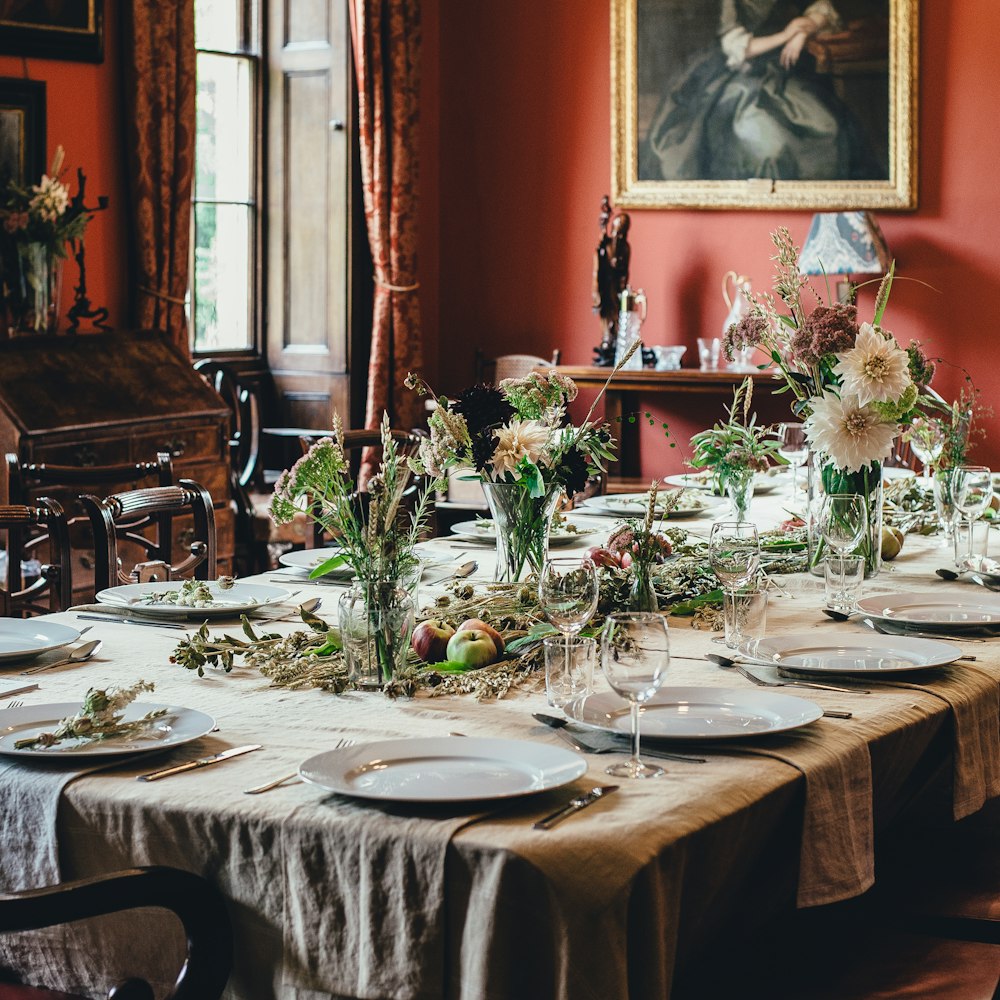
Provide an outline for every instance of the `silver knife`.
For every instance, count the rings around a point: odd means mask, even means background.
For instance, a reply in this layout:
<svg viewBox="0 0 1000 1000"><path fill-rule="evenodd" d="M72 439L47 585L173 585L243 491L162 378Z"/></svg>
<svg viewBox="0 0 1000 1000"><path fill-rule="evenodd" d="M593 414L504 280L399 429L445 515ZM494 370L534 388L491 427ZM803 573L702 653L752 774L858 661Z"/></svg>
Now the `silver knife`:
<svg viewBox="0 0 1000 1000"><path fill-rule="evenodd" d="M0 700L9 697L20 694L31 692L39 689L39 684L29 684L0 692Z"/></svg>
<svg viewBox="0 0 1000 1000"><path fill-rule="evenodd" d="M187 625L163 621L133 618L133 617L110 614L106 615L83 613L77 613L76 618L111 623L117 623L173 629L190 629L195 627L194 623Z"/></svg>
<svg viewBox="0 0 1000 1000"><path fill-rule="evenodd" d="M619 786L615 785L597 786L588 792L571 800L567 805L533 824L534 829L548 830L571 815L583 809L597 801L604 796L617 790Z"/></svg>
<svg viewBox="0 0 1000 1000"><path fill-rule="evenodd" d="M229 749L210 756L191 761L186 763L158 770L137 776L137 780L144 781L152 781L190 770L196 769L256 750L262 749L262 745L254 744Z"/></svg>

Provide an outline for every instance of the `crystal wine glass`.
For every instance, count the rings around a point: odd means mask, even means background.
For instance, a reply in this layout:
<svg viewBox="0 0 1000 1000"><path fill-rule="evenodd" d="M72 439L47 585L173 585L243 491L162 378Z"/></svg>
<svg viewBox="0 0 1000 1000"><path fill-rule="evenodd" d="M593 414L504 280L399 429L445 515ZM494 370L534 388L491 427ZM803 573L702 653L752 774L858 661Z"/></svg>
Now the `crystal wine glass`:
<svg viewBox="0 0 1000 1000"><path fill-rule="evenodd" d="M596 611L599 595L599 583L596 568L593 562L586 558L560 557L547 560L539 577L538 590L539 602L545 617L565 638L566 675L570 673L571 637L581 631Z"/></svg>
<svg viewBox="0 0 1000 1000"><path fill-rule="evenodd" d="M712 568L729 594L735 606L739 589L752 581L757 575L760 565L760 547L756 524L744 521L715 523L711 530L709 542L709 561ZM740 633L738 617L734 615L734 631L731 636L727 630L726 645L736 649L743 639Z"/></svg>
<svg viewBox="0 0 1000 1000"><path fill-rule="evenodd" d="M923 466L923 473L922 480L927 488L931 485L933 473L933 464L940 456L943 450L945 442L945 432L941 425L938 421L925 417L917 417L912 421L909 433L909 439L914 454L921 462Z"/></svg>
<svg viewBox="0 0 1000 1000"><path fill-rule="evenodd" d="M845 566L844 557L858 545L864 533L866 522L866 513L862 498L856 494L828 494L824 498L819 517L819 529L822 537L839 558L838 561L841 568L838 590L838 595L843 595L846 589Z"/></svg>
<svg viewBox="0 0 1000 1000"><path fill-rule="evenodd" d="M991 470L984 466L967 466L958 466L954 473L953 486L953 497L956 510L965 516L968 522L968 549L965 562L968 566L972 564L974 543L973 524L983 513L992 501L993 493Z"/></svg>
<svg viewBox="0 0 1000 1000"><path fill-rule="evenodd" d="M806 438L804 423L781 423L778 428L779 444L778 453L787 460L792 469L791 497L796 497L797 475L797 469L804 464L808 456L808 443Z"/></svg>
<svg viewBox="0 0 1000 1000"><path fill-rule="evenodd" d="M644 763L640 758L639 707L653 696L663 683L669 663L669 640L666 620L662 615L651 612L625 612L608 614L602 634L601 653L603 670L608 683L615 692L630 702L632 753L629 760L606 768L608 774L626 778L652 778L664 773L662 768Z"/></svg>

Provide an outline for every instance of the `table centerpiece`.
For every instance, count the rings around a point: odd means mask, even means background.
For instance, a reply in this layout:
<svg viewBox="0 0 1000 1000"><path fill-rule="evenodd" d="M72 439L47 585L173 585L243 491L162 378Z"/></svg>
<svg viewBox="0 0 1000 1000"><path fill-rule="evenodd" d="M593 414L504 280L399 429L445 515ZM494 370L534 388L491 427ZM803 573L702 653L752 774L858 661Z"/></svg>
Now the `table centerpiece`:
<svg viewBox="0 0 1000 1000"><path fill-rule="evenodd" d="M691 438L693 453L690 465L695 468L705 468L711 470L716 492L728 495L733 508L732 515L737 522L745 520L754 489L755 474L766 472L774 464L788 464L778 452L781 443L774 437L774 428L770 425L756 425L756 414L751 412L753 381L749 377L735 389L732 405L726 407L726 420L715 424L713 428L699 432Z"/></svg>
<svg viewBox="0 0 1000 1000"><path fill-rule="evenodd" d="M43 175L38 184L23 187L11 179L2 194L0 209L0 286L2 290L2 322L4 329L14 333L54 333L57 329L62 267L69 241L81 241L91 216L76 199L71 201L67 186L62 182L64 149L58 145L49 173Z"/></svg>
<svg viewBox="0 0 1000 1000"><path fill-rule="evenodd" d="M454 399L435 394L420 376L410 372L406 384L422 395L430 395L436 404L429 418L430 438L422 444L418 458L423 471L438 478L451 469L466 469L481 482L494 521L497 551L496 582L513 582L540 571L545 561L551 520L562 495L573 496L583 490L589 478L604 471L604 462L613 457L610 427L592 422L593 413L609 382L639 348L638 339L617 364L580 425L570 424L566 408L578 395L574 381L554 370L501 381L498 386L479 384L466 389Z"/></svg>
<svg viewBox="0 0 1000 1000"><path fill-rule="evenodd" d="M417 469L400 453L389 426L388 416L384 414L381 427L382 459L377 471L368 481L366 494L357 492L343 444L343 432L339 416L334 417L334 437L318 440L300 460L276 481L270 513L278 525L288 523L303 510L338 540L338 551L310 572L310 578L320 577L345 562L356 571L355 585L340 599L338 620L342 647L350 675L360 686L383 687L405 663L415 619L415 606L403 583L420 564L414 548L426 528L432 495L442 484L432 479L418 486L413 510L406 510L405 499Z"/></svg>
<svg viewBox="0 0 1000 1000"><path fill-rule="evenodd" d="M771 237L776 250L774 290L785 310L781 310L773 295L753 296L749 313L725 332L724 349L728 358L751 345L767 353L793 397L792 410L803 422L813 455L809 468L809 500L807 516L810 568L818 568L826 552L815 525L822 494L856 494L862 499L867 527L856 552L864 557L866 577L879 573L882 532L882 464L892 453L895 438L918 411L934 369L916 341L902 349L891 332L881 327L894 277L894 265L880 282L871 322L859 322L857 305L843 303L825 304L798 268L799 252L786 229L780 227ZM803 300L808 293L818 303L809 310Z"/></svg>

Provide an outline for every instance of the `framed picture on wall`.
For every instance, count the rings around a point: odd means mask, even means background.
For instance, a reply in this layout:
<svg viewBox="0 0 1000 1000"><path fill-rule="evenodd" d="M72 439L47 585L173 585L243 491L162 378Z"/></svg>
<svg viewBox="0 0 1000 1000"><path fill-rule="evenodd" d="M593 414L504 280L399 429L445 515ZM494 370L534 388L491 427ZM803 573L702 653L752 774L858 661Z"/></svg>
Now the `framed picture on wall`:
<svg viewBox="0 0 1000 1000"><path fill-rule="evenodd" d="M612 184L617 205L624 208L708 208L836 210L917 208L917 52L919 0L612 0Z"/></svg>
<svg viewBox="0 0 1000 1000"><path fill-rule="evenodd" d="M0 0L0 53L29 57L61 59L99 63L103 61L103 12L104 0Z"/></svg>
<svg viewBox="0 0 1000 1000"><path fill-rule="evenodd" d="M20 185L37 183L46 169L46 86L44 82L26 80L19 78L0 78L0 188L4 188L11 179Z"/></svg>

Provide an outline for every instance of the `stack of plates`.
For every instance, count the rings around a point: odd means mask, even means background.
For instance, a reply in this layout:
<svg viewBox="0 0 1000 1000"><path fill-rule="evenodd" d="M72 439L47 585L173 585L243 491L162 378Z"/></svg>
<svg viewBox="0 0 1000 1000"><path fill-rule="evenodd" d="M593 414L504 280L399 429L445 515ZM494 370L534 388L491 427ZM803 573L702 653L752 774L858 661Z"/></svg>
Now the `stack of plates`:
<svg viewBox="0 0 1000 1000"><path fill-rule="evenodd" d="M641 518L645 513L648 503L648 496L644 493L623 493L602 495L584 499L581 512L623 518ZM726 502L720 498L709 495L703 491L699 492L691 490L686 492L676 507L671 510L668 515L664 513L664 508L658 504L657 514L671 519L695 517L706 514Z"/></svg>

